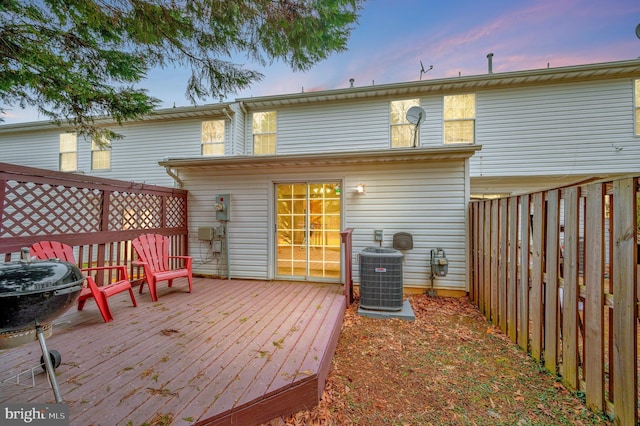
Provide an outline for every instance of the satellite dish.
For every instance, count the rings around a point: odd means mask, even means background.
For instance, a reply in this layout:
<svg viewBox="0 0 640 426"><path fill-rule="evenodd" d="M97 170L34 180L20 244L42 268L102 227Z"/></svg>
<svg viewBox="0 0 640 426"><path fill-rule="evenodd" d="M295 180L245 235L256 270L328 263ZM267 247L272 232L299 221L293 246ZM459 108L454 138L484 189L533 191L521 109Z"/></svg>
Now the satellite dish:
<svg viewBox="0 0 640 426"><path fill-rule="evenodd" d="M640 25L639 23L636 27L635 32L637 37L640 38Z"/></svg>
<svg viewBox="0 0 640 426"><path fill-rule="evenodd" d="M413 106L407 110L406 117L407 121L415 126L414 128L412 146L416 148L418 141L418 129L420 124L424 119L426 115L425 110L418 106Z"/></svg>
<svg viewBox="0 0 640 426"><path fill-rule="evenodd" d="M414 106L410 108L409 108L406 114L406 118L408 122L417 126L424 120L426 114L424 109L418 106Z"/></svg>
<svg viewBox="0 0 640 426"><path fill-rule="evenodd" d="M423 119L424 121L425 114L424 109L418 106L412 106L407 112L407 121L412 124L419 126L422 121Z"/></svg>

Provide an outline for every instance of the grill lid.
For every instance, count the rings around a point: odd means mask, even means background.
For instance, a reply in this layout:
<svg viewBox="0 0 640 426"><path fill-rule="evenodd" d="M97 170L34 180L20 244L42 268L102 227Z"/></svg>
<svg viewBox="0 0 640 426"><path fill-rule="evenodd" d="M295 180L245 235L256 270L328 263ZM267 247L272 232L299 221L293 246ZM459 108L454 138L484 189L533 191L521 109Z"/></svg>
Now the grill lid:
<svg viewBox="0 0 640 426"><path fill-rule="evenodd" d="M21 261L16 262L0 263L0 298L5 297L19 295L24 295L49 291L75 284L81 283L84 278L77 266L67 262L60 261L56 259L51 260L33 261L29 262Z"/></svg>
<svg viewBox="0 0 640 426"><path fill-rule="evenodd" d="M0 263L0 348L13 347L13 336L26 329L32 329L38 324L42 325L50 323L54 319L75 303L81 291L84 278L77 266L73 264L57 260L27 262L23 261Z"/></svg>

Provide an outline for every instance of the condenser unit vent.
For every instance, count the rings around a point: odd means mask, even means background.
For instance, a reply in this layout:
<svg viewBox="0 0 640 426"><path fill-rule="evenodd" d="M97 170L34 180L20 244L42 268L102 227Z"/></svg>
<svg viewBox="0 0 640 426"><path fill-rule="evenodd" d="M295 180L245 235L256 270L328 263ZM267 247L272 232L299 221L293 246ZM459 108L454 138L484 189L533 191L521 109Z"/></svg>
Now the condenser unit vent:
<svg viewBox="0 0 640 426"><path fill-rule="evenodd" d="M398 311L402 309L403 303L403 273L402 269L403 257L402 253L394 249L389 248L367 247L360 252L360 307L365 309L391 311Z"/></svg>

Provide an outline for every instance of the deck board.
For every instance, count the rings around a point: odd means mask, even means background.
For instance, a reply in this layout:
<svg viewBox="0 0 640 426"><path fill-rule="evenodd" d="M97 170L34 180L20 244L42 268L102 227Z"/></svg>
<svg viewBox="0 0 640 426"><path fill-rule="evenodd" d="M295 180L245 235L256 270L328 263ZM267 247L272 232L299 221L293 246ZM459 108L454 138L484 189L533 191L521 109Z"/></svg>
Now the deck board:
<svg viewBox="0 0 640 426"><path fill-rule="evenodd" d="M62 355L62 365L55 371L61 395L70 408L70 424L110 425L149 422L154 416L166 414L173 417L173 424L254 424L316 404L321 395L319 381L323 385L333 352L344 313L345 302L339 286L325 284L236 280L219 280L195 278L193 294L186 293L186 284L178 279L172 288L159 285L159 302L151 302L148 291L136 295L138 307L133 308L127 294L120 294L109 299L115 321L104 323L94 303L90 301L82 312L72 309L55 321L53 335L47 339L48 348L58 350ZM0 351L0 381L37 364L42 352L36 341L14 348ZM28 388L0 383L0 403L53 402L53 392L48 388ZM37 378L44 386L47 377L40 373Z"/></svg>

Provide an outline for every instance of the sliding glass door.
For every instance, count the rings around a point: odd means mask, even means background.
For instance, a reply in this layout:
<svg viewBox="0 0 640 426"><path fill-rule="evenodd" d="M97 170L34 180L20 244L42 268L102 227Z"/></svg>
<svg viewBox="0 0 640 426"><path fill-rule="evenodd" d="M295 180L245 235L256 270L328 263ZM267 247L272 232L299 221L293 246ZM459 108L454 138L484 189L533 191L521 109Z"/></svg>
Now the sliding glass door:
<svg viewBox="0 0 640 426"><path fill-rule="evenodd" d="M326 182L318 183L302 182L276 184L276 242L277 246L276 257L276 276L282 278L327 281L340 281L341 259L340 255L341 193L339 182Z"/></svg>

